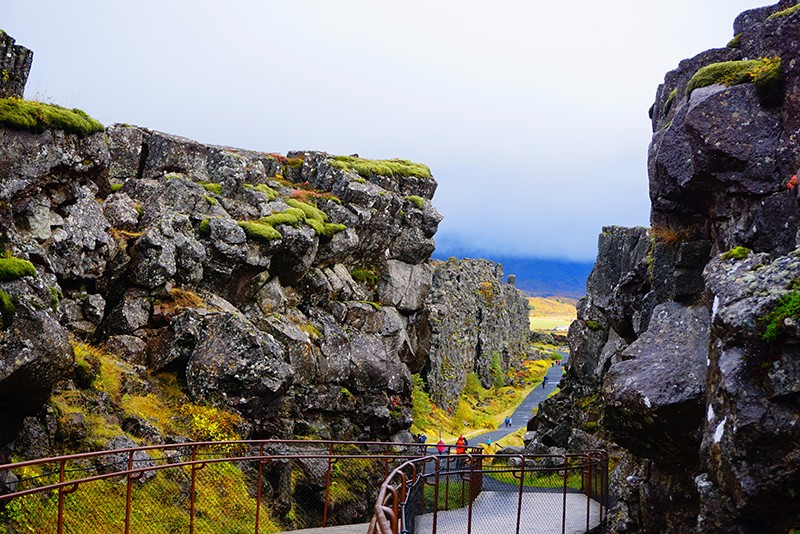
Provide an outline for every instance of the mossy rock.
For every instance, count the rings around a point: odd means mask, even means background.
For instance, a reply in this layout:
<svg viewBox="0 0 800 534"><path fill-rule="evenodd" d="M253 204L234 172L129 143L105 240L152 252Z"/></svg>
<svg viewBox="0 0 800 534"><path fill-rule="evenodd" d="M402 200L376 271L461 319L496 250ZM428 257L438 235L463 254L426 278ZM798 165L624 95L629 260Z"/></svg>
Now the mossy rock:
<svg viewBox="0 0 800 534"><path fill-rule="evenodd" d="M8 258L0 258L0 282L7 282L19 279L24 276L36 276L37 272L32 263L26 260L12 257Z"/></svg>
<svg viewBox="0 0 800 534"><path fill-rule="evenodd" d="M751 60L729 61L710 64L699 69L690 80L687 86L686 95L690 96L693 90L715 84L731 86L747 83L753 83L763 104L772 104L782 95L783 73L781 66L781 61L779 57L770 57Z"/></svg>
<svg viewBox="0 0 800 534"><path fill-rule="evenodd" d="M792 15L800 9L800 4L797 5L781 11L771 14L766 20L773 20L788 17Z"/></svg>
<svg viewBox="0 0 800 534"><path fill-rule="evenodd" d="M286 202L289 206L302 210L308 219L315 219L323 222L327 222L328 218L326 214L321 210L304 202L294 199L287 199Z"/></svg>
<svg viewBox="0 0 800 534"><path fill-rule="evenodd" d="M306 215L303 210L295 207L291 207L283 211L260 218L260 222L274 227L282 224L296 226L301 222L305 221Z"/></svg>
<svg viewBox="0 0 800 534"><path fill-rule="evenodd" d="M410 176L416 176L424 178L431 178L431 173L430 168L425 165L401 159L377 160L373 160L365 159L353 156L335 156L331 162L332 166L345 170L351 170L366 178L372 175L409 177Z"/></svg>
<svg viewBox="0 0 800 534"><path fill-rule="evenodd" d="M62 130L69 133L85 136L104 131L104 126L98 121L92 118L82 110L64 108L60 106L14 98L2 98L0 102L0 124L13 129L42 132L48 129Z"/></svg>
<svg viewBox="0 0 800 534"><path fill-rule="evenodd" d="M222 184L210 182L198 182L203 188L212 193L218 195L222 195Z"/></svg>
<svg viewBox="0 0 800 534"><path fill-rule="evenodd" d="M2 323L3 327L7 327L12 323L16 309L10 295L4 291L0 290L0 314L2 317Z"/></svg>
<svg viewBox="0 0 800 534"><path fill-rule="evenodd" d="M663 107L663 115L667 115L673 104L678 92L676 87L670 93Z"/></svg>
<svg viewBox="0 0 800 534"><path fill-rule="evenodd" d="M411 203L416 207L419 209L422 209L424 204L424 200L422 197L415 195L405 196L405 200Z"/></svg>
<svg viewBox="0 0 800 534"><path fill-rule="evenodd" d="M238 224L245 232L248 237L255 240L265 242L269 242L284 237L278 231L268 224L257 221L239 221Z"/></svg>
<svg viewBox="0 0 800 534"><path fill-rule="evenodd" d="M737 246L726 252L721 255L721 260L740 260L745 258L751 253L751 249L741 246Z"/></svg>

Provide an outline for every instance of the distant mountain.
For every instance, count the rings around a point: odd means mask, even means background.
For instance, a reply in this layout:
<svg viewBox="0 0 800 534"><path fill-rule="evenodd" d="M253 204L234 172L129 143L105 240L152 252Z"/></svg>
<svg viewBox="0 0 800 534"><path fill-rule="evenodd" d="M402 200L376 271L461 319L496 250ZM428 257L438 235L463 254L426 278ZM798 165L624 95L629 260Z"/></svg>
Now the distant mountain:
<svg viewBox="0 0 800 534"><path fill-rule="evenodd" d="M587 279L593 267L593 262L580 262L561 260L534 258L514 258L497 256L493 257L483 256L488 259L502 264L506 278L510 274L516 275L516 287L535 296L561 296L579 298L585 294ZM437 253L432 256L436 259L446 260L449 256Z"/></svg>

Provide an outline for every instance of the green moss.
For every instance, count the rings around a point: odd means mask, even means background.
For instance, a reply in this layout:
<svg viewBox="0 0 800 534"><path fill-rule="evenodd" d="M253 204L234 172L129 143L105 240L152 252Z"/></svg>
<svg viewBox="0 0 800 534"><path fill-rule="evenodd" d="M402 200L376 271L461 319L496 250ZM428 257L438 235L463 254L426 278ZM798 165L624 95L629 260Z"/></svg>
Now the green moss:
<svg viewBox="0 0 800 534"><path fill-rule="evenodd" d="M267 242L282 238L282 235L278 231L268 224L257 221L239 221L238 224L245 232L248 237L258 241Z"/></svg>
<svg viewBox="0 0 800 534"><path fill-rule="evenodd" d="M664 105L663 110L663 115L666 115L670 110L677 95L677 88L674 88L670 93Z"/></svg>
<svg viewBox="0 0 800 534"><path fill-rule="evenodd" d="M687 85L687 97L695 89L715 84L722 84L728 86L746 83L753 83L763 101L771 101L780 93L783 77L781 66L781 61L779 57L771 57L752 60L730 61L711 64L701 68L696 72Z"/></svg>
<svg viewBox="0 0 800 534"><path fill-rule="evenodd" d="M293 158L287 158L286 161L286 165L293 168L298 168L302 166L303 162L303 158L297 157Z"/></svg>
<svg viewBox="0 0 800 534"><path fill-rule="evenodd" d="M774 341L778 338L781 333L784 326L784 322L787 318L797 321L800 317L800 291L793 290L778 301L776 308L764 317L759 320L759 324L762 329L760 336L764 340L769 342Z"/></svg>
<svg viewBox="0 0 800 534"><path fill-rule="evenodd" d="M414 195L410 195L405 197L405 200L410 202L414 205L419 209L423 209L424 201L422 197Z"/></svg>
<svg viewBox="0 0 800 534"><path fill-rule="evenodd" d="M104 131L104 126L81 110L77 109L67 109L60 106L13 98L0 99L0 124L10 128L38 132L42 132L48 129L55 129L83 136Z"/></svg>
<svg viewBox="0 0 800 534"><path fill-rule="evenodd" d="M727 43L726 47L731 48L740 48L741 46L741 38L742 34L740 33L735 36Z"/></svg>
<svg viewBox="0 0 800 534"><path fill-rule="evenodd" d="M346 229L346 225L343 224L323 222L316 219L312 219L308 218L305 222L314 229L317 234L329 238L333 237L337 233Z"/></svg>
<svg viewBox="0 0 800 534"><path fill-rule="evenodd" d="M781 11L771 14L766 20L773 20L790 16L799 10L800 10L800 4L797 5Z"/></svg>
<svg viewBox="0 0 800 534"><path fill-rule="evenodd" d="M295 199L287 199L286 202L289 206L302 210L305 214L308 219L315 219L323 222L327 222L328 218L326 214L321 210L309 204L300 201Z"/></svg>
<svg viewBox="0 0 800 534"><path fill-rule="evenodd" d="M366 179L360 176L357 177L353 179L358 183L364 184L366 183Z"/></svg>
<svg viewBox="0 0 800 534"><path fill-rule="evenodd" d="M218 205L218 201L214 198L208 195L202 195L202 197L206 200L208 204L213 206Z"/></svg>
<svg viewBox="0 0 800 534"><path fill-rule="evenodd" d="M430 168L425 165L401 159L379 160L374 160L364 159L353 156L335 156L330 164L340 169L353 171L366 178L372 175L393 176L400 176L404 177L413 176L417 176L425 178L431 178Z"/></svg>
<svg viewBox="0 0 800 534"><path fill-rule="evenodd" d="M222 195L222 184L210 182L198 182L203 188L212 193L218 195Z"/></svg>
<svg viewBox="0 0 800 534"><path fill-rule="evenodd" d="M599 322L592 320L588 320L586 321L585 322L586 326L592 331L598 331L602 330L602 327Z"/></svg>
<svg viewBox="0 0 800 534"><path fill-rule="evenodd" d="M342 386L340 390L341 395L345 398L348 399L352 399L353 395L347 387Z"/></svg>
<svg viewBox="0 0 800 534"><path fill-rule="evenodd" d="M26 260L12 257L8 258L0 258L0 282L6 282L16 280L24 276L36 276L37 272L32 263Z"/></svg>
<svg viewBox="0 0 800 534"><path fill-rule="evenodd" d="M721 255L721 259L723 261L732 259L735 260L739 260L743 259L748 256L752 251L748 248L740 246L737 246L726 252Z"/></svg>
<svg viewBox="0 0 800 534"><path fill-rule="evenodd" d="M110 189L112 193L116 193L117 192L122 188L124 184L120 183L113 183L111 184L110 185Z"/></svg>
<svg viewBox="0 0 800 534"><path fill-rule="evenodd" d="M350 272L353 279L358 282L366 284L373 287L377 284L377 275L373 269L355 269Z"/></svg>
<svg viewBox="0 0 800 534"><path fill-rule="evenodd" d="M366 304L372 306L374 310L379 311L381 310L381 306L379 303L372 301L356 301L363 304Z"/></svg>
<svg viewBox="0 0 800 534"><path fill-rule="evenodd" d="M13 320L16 309L13 303L12 299L10 295L4 291L0 290L0 314L2 317L2 323L4 327L8 326Z"/></svg>
<svg viewBox="0 0 800 534"><path fill-rule="evenodd" d="M275 213L271 215L263 217L259 219L260 222L274 227L275 226L283 224L296 226L301 222L305 221L306 215L303 210L292 207L281 212Z"/></svg>
<svg viewBox="0 0 800 534"><path fill-rule="evenodd" d="M260 192L266 195L269 201L275 200L278 196L278 193L272 188L265 184L259 184L254 186L250 184L244 184L242 188Z"/></svg>
<svg viewBox="0 0 800 534"><path fill-rule="evenodd" d="M199 223L198 230L200 234L206 236L210 235L210 220L211 219L208 218L204 219Z"/></svg>
<svg viewBox="0 0 800 534"><path fill-rule="evenodd" d="M50 307L53 312L56 312L60 301L64 296L61 290L56 287L50 287L51 296L51 300Z"/></svg>

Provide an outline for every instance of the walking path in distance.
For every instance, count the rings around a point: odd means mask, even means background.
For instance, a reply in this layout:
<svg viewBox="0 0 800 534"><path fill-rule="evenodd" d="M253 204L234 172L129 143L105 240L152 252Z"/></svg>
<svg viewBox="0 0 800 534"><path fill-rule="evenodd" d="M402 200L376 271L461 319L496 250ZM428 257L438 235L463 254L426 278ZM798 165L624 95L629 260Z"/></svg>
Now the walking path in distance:
<svg viewBox="0 0 800 534"><path fill-rule="evenodd" d="M563 357L562 366L556 365L552 366L547 372L548 382L544 388L540 385L530 392L520 405L516 409L511 416L512 424L510 427L505 427L503 422L497 430L491 431L469 438L469 442L471 446L477 446L485 444L486 440L490 437L493 443L522 427L526 427L533 411L541 402L547 398L558 385L562 377L563 373L562 369L568 358L568 353L564 352L559 352Z"/></svg>

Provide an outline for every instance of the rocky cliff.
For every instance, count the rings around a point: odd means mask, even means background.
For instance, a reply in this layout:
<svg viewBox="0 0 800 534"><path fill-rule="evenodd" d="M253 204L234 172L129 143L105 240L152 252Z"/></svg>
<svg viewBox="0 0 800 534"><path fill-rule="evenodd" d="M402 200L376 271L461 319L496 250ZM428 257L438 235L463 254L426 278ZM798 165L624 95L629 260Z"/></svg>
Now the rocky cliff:
<svg viewBox="0 0 800 534"><path fill-rule="evenodd" d="M727 47L707 51L682 62L659 86L651 113L654 132L649 154L651 229L606 228L600 237L597 262L569 335L572 354L567 381L560 396L545 403L529 425L529 451L598 446L619 450L611 484L615 499L610 532L787 532L800 524L800 370L798 325L798 186L800 118L800 10L793 1L744 12L734 22L734 37Z"/></svg>
<svg viewBox="0 0 800 534"><path fill-rule="evenodd" d="M508 368L519 368L529 349L530 335L528 317L528 303L525 294L511 284L503 283L503 267L484 259L460 259L450 258L446 262L435 262L431 290L427 301L431 336L430 357L423 370L432 399L436 404L450 409L455 406L464 387L467 373L476 373L485 387L490 387L498 380L505 380Z"/></svg>
<svg viewBox="0 0 800 534"><path fill-rule="evenodd" d="M435 266L429 261L441 216L431 203L437 185L426 166L402 160L372 160L314 152L295 152L283 155L209 145L131 125L102 126L81 111L20 100L32 54L1 32L5 84L0 104L0 297L0 411L0 458L12 449L18 458L82 449L132 445L131 436L144 443L187 438L179 426L166 421L165 406L217 406L236 416L205 425L239 422L235 433L200 433L207 439L238 436L257 438L411 439L411 372L427 375L429 392L444 405L462 390L466 374L476 370L487 385L518 360L528 339L527 306L521 292L502 282L502 268L483 260L449 261Z"/></svg>

